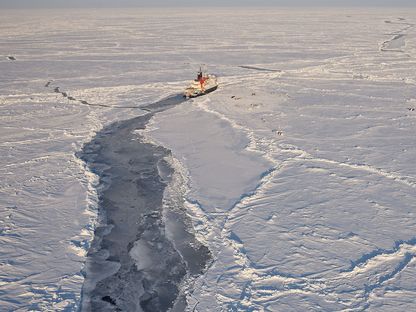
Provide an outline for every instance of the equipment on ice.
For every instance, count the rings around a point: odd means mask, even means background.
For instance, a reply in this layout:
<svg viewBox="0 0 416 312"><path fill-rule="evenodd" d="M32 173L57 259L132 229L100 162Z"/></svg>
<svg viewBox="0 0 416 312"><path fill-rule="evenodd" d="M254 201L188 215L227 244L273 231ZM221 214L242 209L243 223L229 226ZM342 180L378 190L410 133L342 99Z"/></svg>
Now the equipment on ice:
<svg viewBox="0 0 416 312"><path fill-rule="evenodd" d="M200 69L197 76L197 77L185 91L184 93L184 97L189 98L197 97L211 92L216 90L218 87L217 79L216 75L204 74L201 68Z"/></svg>

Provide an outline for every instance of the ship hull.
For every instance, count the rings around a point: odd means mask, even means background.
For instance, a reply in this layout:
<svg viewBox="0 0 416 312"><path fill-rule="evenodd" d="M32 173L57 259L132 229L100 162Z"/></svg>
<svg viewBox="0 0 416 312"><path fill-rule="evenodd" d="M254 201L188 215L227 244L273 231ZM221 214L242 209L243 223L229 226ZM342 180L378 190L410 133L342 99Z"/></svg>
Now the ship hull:
<svg viewBox="0 0 416 312"><path fill-rule="evenodd" d="M195 94L192 94L188 95L184 94L184 97L189 98L193 98L205 95L214 91L217 90L218 86L219 85L215 85L215 86L208 88L206 90L199 92Z"/></svg>

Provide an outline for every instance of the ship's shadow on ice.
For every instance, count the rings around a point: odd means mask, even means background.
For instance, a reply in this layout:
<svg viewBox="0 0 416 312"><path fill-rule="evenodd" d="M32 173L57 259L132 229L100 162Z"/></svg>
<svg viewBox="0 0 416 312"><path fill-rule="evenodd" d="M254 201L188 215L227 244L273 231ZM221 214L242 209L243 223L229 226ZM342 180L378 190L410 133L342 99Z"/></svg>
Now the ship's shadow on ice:
<svg viewBox="0 0 416 312"><path fill-rule="evenodd" d="M186 101L186 98L181 94L176 94L171 96L170 96L160 101L150 104L142 106L140 106L140 110L141 109L148 112L153 114L164 111L177 105Z"/></svg>
<svg viewBox="0 0 416 312"><path fill-rule="evenodd" d="M175 211L164 212L164 190L170 182L174 172L165 159L171 152L165 148L146 142L138 131L144 129L154 114L168 109L185 101L183 95L173 95L158 102L141 107L147 114L111 124L97 133L93 140L85 145L83 149L77 156L85 162L91 171L100 176L99 194L99 219L94 239L88 253L84 274L85 278L82 295L81 311L183 311L186 307L185 295L182 291L182 284L203 272L211 258L208 248L197 241L193 233L193 229L180 200L174 203ZM168 237L166 228L169 224L169 229L174 229Z"/></svg>

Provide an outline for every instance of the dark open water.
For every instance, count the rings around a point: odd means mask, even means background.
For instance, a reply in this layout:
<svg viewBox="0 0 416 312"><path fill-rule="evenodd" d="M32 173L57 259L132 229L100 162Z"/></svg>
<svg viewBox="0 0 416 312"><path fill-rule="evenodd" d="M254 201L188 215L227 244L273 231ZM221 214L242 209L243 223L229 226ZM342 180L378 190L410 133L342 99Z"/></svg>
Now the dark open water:
<svg viewBox="0 0 416 312"><path fill-rule="evenodd" d="M79 157L85 161L91 170L100 176L99 207L99 223L95 232L95 236L88 254L85 272L86 276L82 296L81 311L165 311L169 310L182 311L186 308L186 301L180 291L180 284L185 278L201 274L210 259L209 249L195 240L190 223L185 214L177 210L165 213L170 223L169 227L175 229L171 236L172 242L165 233L165 225L162 219L163 193L170 180L173 170L163 158L172 152L163 147L142 142L139 134L135 130L144 129L154 114L168 109L183 102L183 97L178 95L144 107L147 114L128 120L114 123L101 130L92 141L85 145ZM163 168L162 175L159 168Z"/></svg>

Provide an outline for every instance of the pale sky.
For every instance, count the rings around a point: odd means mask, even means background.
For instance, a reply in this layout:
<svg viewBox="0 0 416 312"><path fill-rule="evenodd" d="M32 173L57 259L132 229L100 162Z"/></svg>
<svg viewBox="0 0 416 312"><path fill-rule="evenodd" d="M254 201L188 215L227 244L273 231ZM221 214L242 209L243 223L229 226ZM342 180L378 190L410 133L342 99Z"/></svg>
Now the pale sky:
<svg viewBox="0 0 416 312"><path fill-rule="evenodd" d="M416 0L207 0L130 0L0 0L0 8L46 8L69 7L130 7L134 6L141 7L161 7L202 6L234 6L238 7L247 6L307 6L311 7L316 6L341 6L345 7L352 6L373 6L407 7L416 6Z"/></svg>

